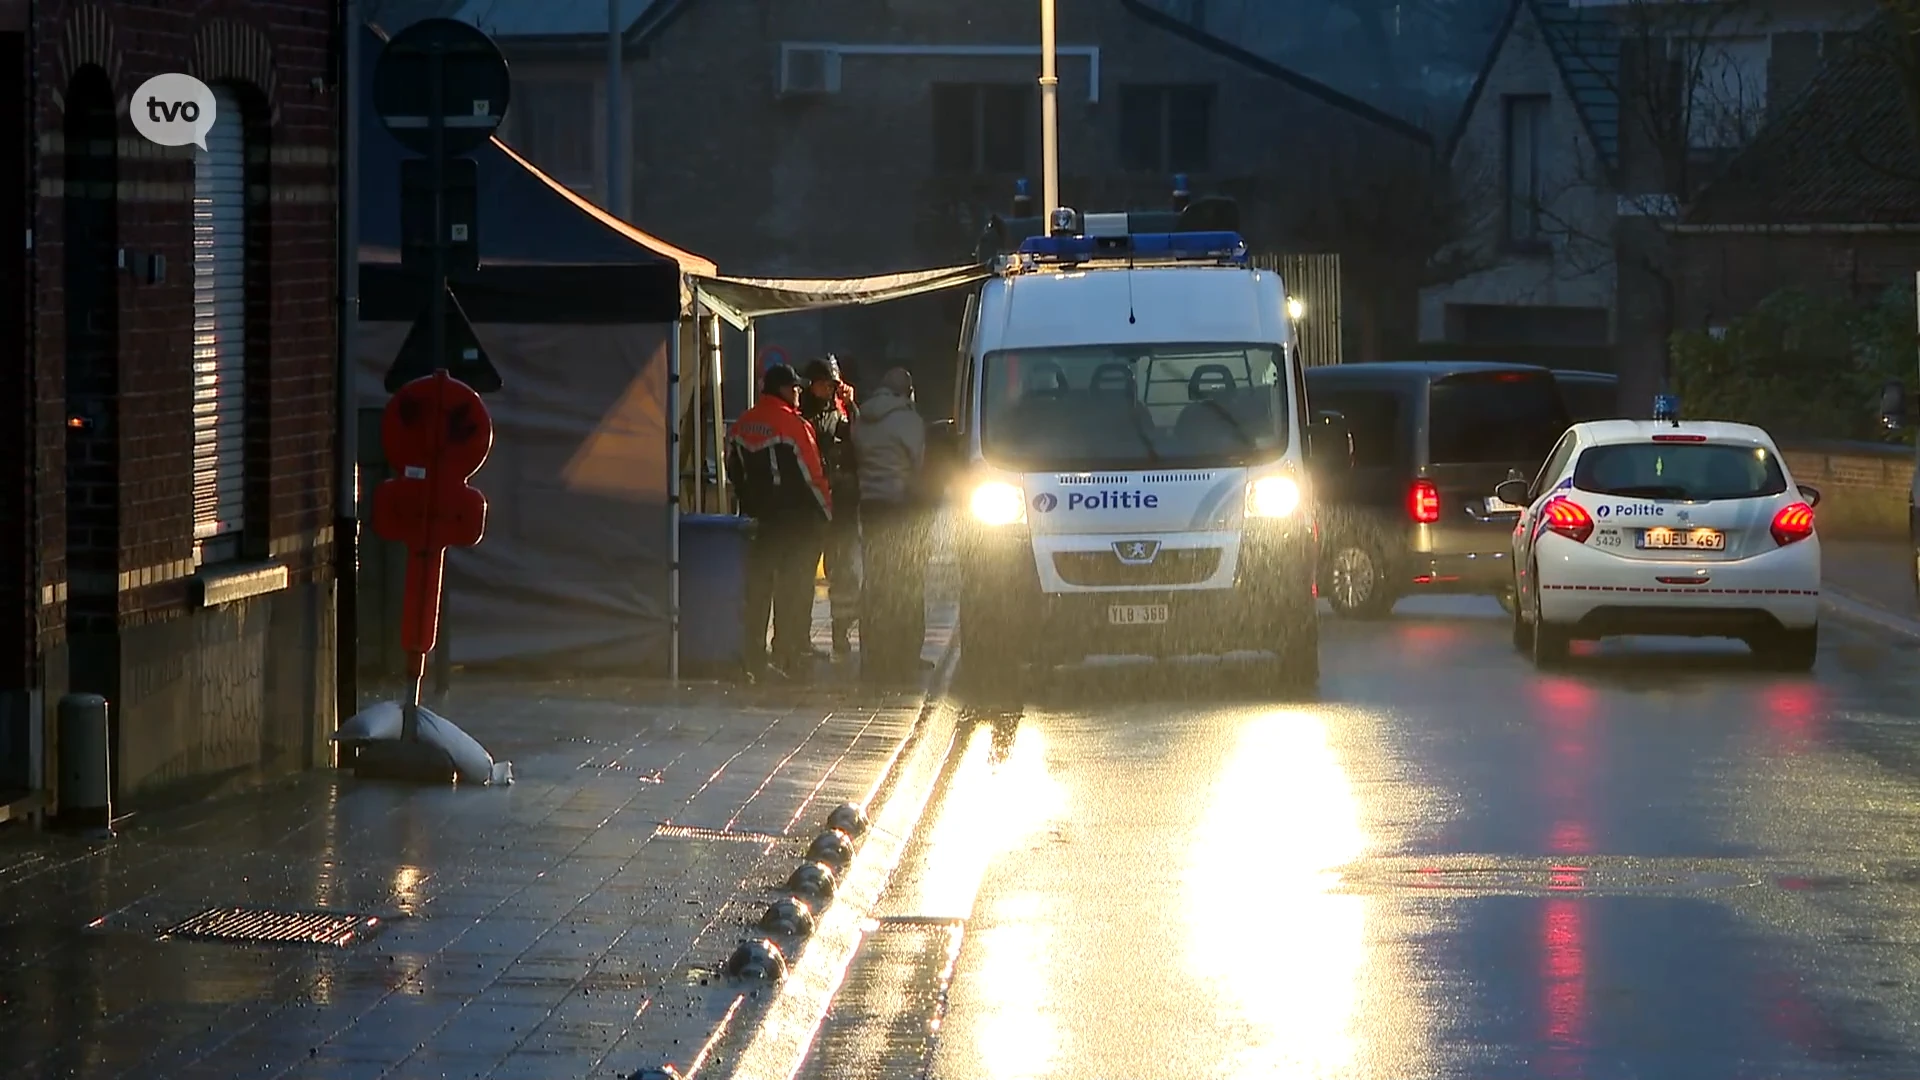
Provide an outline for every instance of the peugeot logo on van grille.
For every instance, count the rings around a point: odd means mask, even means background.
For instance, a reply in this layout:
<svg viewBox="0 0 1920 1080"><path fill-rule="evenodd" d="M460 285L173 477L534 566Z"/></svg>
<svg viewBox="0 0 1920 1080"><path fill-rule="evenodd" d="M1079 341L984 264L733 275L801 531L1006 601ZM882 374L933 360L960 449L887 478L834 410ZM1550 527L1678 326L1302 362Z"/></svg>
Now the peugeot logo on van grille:
<svg viewBox="0 0 1920 1080"><path fill-rule="evenodd" d="M1136 566L1148 565L1154 562L1160 549L1160 542L1153 540L1129 540L1113 542L1112 548L1118 560L1125 565Z"/></svg>

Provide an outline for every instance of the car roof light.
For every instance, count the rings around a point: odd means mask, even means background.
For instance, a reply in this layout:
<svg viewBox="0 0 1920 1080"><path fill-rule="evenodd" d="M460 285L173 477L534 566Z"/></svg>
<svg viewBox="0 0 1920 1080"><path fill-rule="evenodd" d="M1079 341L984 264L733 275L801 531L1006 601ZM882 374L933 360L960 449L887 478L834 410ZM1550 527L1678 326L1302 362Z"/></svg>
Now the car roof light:
<svg viewBox="0 0 1920 1080"><path fill-rule="evenodd" d="M1245 241L1239 234L1231 232L1191 232L1187 233L1133 233L1117 235L1086 235L1031 237L1022 242L1019 253L1041 262L1080 262L1098 259L1138 259L1159 261L1228 262L1238 264L1245 263L1248 251Z"/></svg>

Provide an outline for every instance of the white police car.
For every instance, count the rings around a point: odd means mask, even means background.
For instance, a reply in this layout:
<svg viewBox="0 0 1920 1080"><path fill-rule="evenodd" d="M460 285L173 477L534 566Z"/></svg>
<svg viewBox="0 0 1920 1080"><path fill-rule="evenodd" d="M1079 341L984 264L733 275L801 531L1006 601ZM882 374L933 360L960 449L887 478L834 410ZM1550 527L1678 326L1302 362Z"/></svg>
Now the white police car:
<svg viewBox="0 0 1920 1080"><path fill-rule="evenodd" d="M1309 416L1285 290L1277 272L1249 267L1244 241L1232 232L1153 233L1131 229L1128 214L1084 216L1062 208L1050 230L996 260L964 323L954 420L943 423L960 467L960 653L968 672L997 679L1098 654L1161 655L1249 650L1274 653L1282 680L1301 685L1318 677L1318 632L1313 585L1317 554L1308 463ZM1333 442L1351 456L1343 427Z"/></svg>
<svg viewBox="0 0 1920 1080"><path fill-rule="evenodd" d="M1820 493L1795 483L1775 444L1761 428L1736 423L1679 421L1677 401L1662 395L1652 421L1609 420L1576 424L1564 434L1534 481L1508 480L1498 497L1527 507L1514 531L1514 644L1544 667L1565 659L1571 640L1637 634L1743 638L1761 659L1780 669L1805 670L1814 665L1822 557L1813 517Z"/></svg>

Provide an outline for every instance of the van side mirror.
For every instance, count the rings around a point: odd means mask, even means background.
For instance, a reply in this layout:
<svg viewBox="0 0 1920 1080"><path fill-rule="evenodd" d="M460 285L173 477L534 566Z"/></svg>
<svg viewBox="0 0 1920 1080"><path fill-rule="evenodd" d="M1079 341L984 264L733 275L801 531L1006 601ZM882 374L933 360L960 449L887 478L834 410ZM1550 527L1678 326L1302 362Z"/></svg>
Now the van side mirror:
<svg viewBox="0 0 1920 1080"><path fill-rule="evenodd" d="M1903 431L1910 422L1909 396L1903 382L1896 380L1885 383L1880 394L1879 417L1882 430L1889 433Z"/></svg>
<svg viewBox="0 0 1920 1080"><path fill-rule="evenodd" d="M1344 472L1353 470L1355 454L1352 434L1344 414L1334 410L1321 410L1315 414L1313 424L1309 427L1307 451L1311 464L1325 471Z"/></svg>

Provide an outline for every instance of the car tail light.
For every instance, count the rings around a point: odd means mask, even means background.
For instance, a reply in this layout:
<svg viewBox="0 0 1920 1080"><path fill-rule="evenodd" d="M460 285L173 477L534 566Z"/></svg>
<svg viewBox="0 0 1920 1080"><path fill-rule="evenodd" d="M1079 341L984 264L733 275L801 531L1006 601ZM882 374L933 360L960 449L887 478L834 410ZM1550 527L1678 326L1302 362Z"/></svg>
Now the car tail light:
<svg viewBox="0 0 1920 1080"><path fill-rule="evenodd" d="M1811 506L1803 502L1796 502L1780 510L1772 520L1771 533L1777 544L1784 546L1807 538L1814 533L1814 512Z"/></svg>
<svg viewBox="0 0 1920 1080"><path fill-rule="evenodd" d="M1413 482L1409 498L1409 507L1411 515L1416 522L1422 524L1432 524L1440 521L1440 503L1437 488L1431 480L1420 479Z"/></svg>
<svg viewBox="0 0 1920 1080"><path fill-rule="evenodd" d="M1593 532L1594 524L1592 517L1583 506L1565 499L1556 499L1547 503L1542 510L1542 524L1545 529L1579 543L1585 543Z"/></svg>

